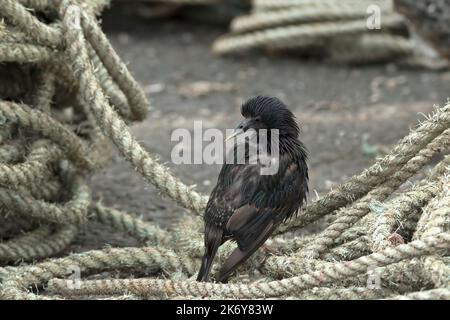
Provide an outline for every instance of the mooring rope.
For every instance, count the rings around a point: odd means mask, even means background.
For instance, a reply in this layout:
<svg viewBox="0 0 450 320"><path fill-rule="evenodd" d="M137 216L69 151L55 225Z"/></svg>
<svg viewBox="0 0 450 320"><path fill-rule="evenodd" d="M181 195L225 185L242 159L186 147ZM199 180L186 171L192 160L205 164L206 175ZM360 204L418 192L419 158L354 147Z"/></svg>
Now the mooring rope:
<svg viewBox="0 0 450 320"><path fill-rule="evenodd" d="M227 284L199 283L192 279L198 270L203 249L201 216L208 198L182 182L143 148L129 130L126 122L143 119L150 105L142 89L115 52L94 18L109 2L102 0L1 0L0 6L0 51L0 69L10 77L7 83L0 82L0 216L14 225L16 230L0 236L5 239L0 245L0 299L60 299L86 296L102 299L182 298L331 299L449 299L450 237L450 156L445 156L428 172L433 160L448 152L450 143L450 102L438 108L404 138L386 155L362 172L302 210L297 216L281 227L267 244L274 250L269 256L264 250L258 251ZM251 37L257 35L256 43L271 45L293 40L284 33L287 28L300 44L307 39L314 43L330 35L330 28L337 27L334 34L362 34L361 21L349 19L360 15L361 11L335 11L325 16L326 8L337 4L332 0L254 0L255 16L243 17L234 22L235 35L220 42L222 47L244 37L253 46ZM105 166L111 158L112 144L143 178L158 189L161 194L189 210L189 214L167 230L122 211L107 207L93 200L85 178L94 171ZM141 247L107 248L66 255L65 251L88 221L95 221L137 239ZM321 232L301 238L292 233L325 217L327 226ZM94 280L87 277L108 271L118 271L121 278ZM226 243L221 249L213 273L234 247ZM388 41L389 34L370 35L369 41ZM288 15L286 8L306 5L307 11L293 10ZM390 19L394 28L402 19L391 14ZM417 176L421 177L411 186L404 182ZM48 16L46 22L37 18L35 12ZM380 1L385 12L390 10L385 1ZM286 28L285 23L305 23Z"/></svg>

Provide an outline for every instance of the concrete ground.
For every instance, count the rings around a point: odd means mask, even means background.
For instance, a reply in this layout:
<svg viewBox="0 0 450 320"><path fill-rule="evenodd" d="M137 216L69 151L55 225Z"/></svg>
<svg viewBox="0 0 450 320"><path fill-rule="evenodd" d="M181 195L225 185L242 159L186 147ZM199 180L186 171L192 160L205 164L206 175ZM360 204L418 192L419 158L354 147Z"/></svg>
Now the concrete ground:
<svg viewBox="0 0 450 320"><path fill-rule="evenodd" d="M327 65L318 61L305 61L292 56L270 56L260 53L223 58L212 55L210 48L213 40L226 32L226 27L208 25L195 22L168 20L148 20L122 16L113 9L103 15L104 29L119 54L128 64L131 71L147 92L153 107L144 122L132 124L132 131L146 149L165 163L187 184L195 184L200 192L209 193L215 184L220 165L172 165L170 155L174 144L170 140L171 132L177 128L193 129L193 122L199 120L208 128L234 128L241 118L239 111L241 103L248 98L259 94L277 96L290 106L301 124L302 139L310 151L311 192L310 199L314 199L316 192L320 195L373 163L376 156L384 153L422 119L424 114L431 112L434 104L443 104L450 95L450 73L398 68L394 65L379 65L359 67ZM147 184L123 159L116 155L111 165L89 179L96 199L101 199L105 204L134 213L166 227L181 217L184 210L169 200L161 198L153 186ZM92 248L107 245L131 245L133 241L92 222L78 239L75 247ZM194 84L200 81L220 83L219 90L200 95Z"/></svg>

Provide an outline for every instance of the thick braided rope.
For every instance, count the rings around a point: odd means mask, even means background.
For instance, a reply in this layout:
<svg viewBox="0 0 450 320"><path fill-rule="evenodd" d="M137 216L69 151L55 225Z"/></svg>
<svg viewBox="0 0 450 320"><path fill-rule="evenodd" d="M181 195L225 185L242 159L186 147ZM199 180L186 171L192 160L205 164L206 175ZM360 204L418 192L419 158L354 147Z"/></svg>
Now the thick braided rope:
<svg viewBox="0 0 450 320"><path fill-rule="evenodd" d="M11 165L7 164L0 164L0 185L12 189L17 189L19 186L35 184L50 179L53 173L49 165L51 165L62 156L60 149L56 146L42 147L38 147L32 150L28 156L25 162Z"/></svg>
<svg viewBox="0 0 450 320"><path fill-rule="evenodd" d="M16 27L10 27L6 28L5 26L5 33L2 35L1 40L2 43L7 43L12 44L16 43L27 44L31 44L28 38L27 39L27 34L23 32L19 29Z"/></svg>
<svg viewBox="0 0 450 320"><path fill-rule="evenodd" d="M34 99L37 107L40 111L50 115L52 101L55 94L56 86L56 82L55 75L52 71L48 71L48 67L45 67L44 71L41 73L40 78L41 82L36 91Z"/></svg>
<svg viewBox="0 0 450 320"><path fill-rule="evenodd" d="M70 67L70 61L68 61L67 56L62 52L57 51L53 57L52 63L45 64L49 71L53 73L58 75L58 81L60 90L64 90L68 93L75 93L79 86L78 81L72 71Z"/></svg>
<svg viewBox="0 0 450 320"><path fill-rule="evenodd" d="M9 121L16 123L23 127L27 127L36 131L61 146L66 155L82 167L88 169L92 167L92 163L87 157L87 151L81 140L75 134L46 114L36 110L32 109L25 105L6 101L0 101L0 117L3 117Z"/></svg>
<svg viewBox="0 0 450 320"><path fill-rule="evenodd" d="M150 106L143 90L134 79L126 66L121 60L96 22L87 14L83 12L81 22L83 27L84 35L99 57L108 71L110 76L116 81L117 85L124 93L127 96L131 112L132 120L142 120L145 116Z"/></svg>
<svg viewBox="0 0 450 320"><path fill-rule="evenodd" d="M371 251L369 245L369 237L365 236L361 236L351 241L345 243L337 247L330 249L328 253L324 254L323 259L327 261L349 261L370 253Z"/></svg>
<svg viewBox="0 0 450 320"><path fill-rule="evenodd" d="M330 10L329 6L310 6L303 8L295 8L283 10L264 12L238 17L233 20L230 27L232 32L244 32L283 25L298 23L302 23L322 21L331 21L352 19L359 18L363 18L367 16L366 10L367 6L363 4L364 5L341 3L331 10Z"/></svg>
<svg viewBox="0 0 450 320"><path fill-rule="evenodd" d="M448 188L448 173L450 165L450 156L447 155L429 174L430 181L420 184L412 190L396 197L388 206L383 214L379 218L377 222L369 223L374 227L370 230L373 232L373 240L377 239L382 242L389 235L391 230L393 230L395 222L399 220L399 224L407 222L409 217L414 217L422 215L421 222L419 222L416 231L416 226L414 226L415 233L414 237L417 237L423 230L429 226L428 222L438 223L439 227L435 233L444 232L445 228L440 228L439 223L445 221L445 210L438 210L434 207L441 202L440 206L446 203L444 197L435 197L441 192L445 194ZM433 212L432 215L440 218L439 219L431 218L429 212ZM434 200L426 206L425 205L434 197ZM426 207L424 211L422 207ZM448 206L448 200L446 205Z"/></svg>
<svg viewBox="0 0 450 320"><path fill-rule="evenodd" d="M416 230L413 236L414 239L418 239L450 230L450 222L449 218L450 208L450 163L446 165L447 173L440 180L442 187L440 192L438 192L436 197L423 209L423 213L418 221Z"/></svg>
<svg viewBox="0 0 450 320"><path fill-rule="evenodd" d="M319 0L321 1L313 0L252 0L252 3L255 9L262 9L266 10L271 9L284 9L288 7L311 7L315 6L320 7L327 7L331 9L338 7L342 4L343 5L351 5L356 6L363 5L367 7L368 5L373 4L383 7L392 8L392 2L385 0L346 0L337 2L333 0Z"/></svg>
<svg viewBox="0 0 450 320"><path fill-rule="evenodd" d="M13 43L15 44L7 43L0 43L0 61L5 62L33 63L40 63L45 62L50 60L52 56L52 50L40 45L29 44Z"/></svg>
<svg viewBox="0 0 450 320"><path fill-rule="evenodd" d="M442 150L450 141L436 138L427 148L422 150L419 154L408 162L402 170L396 173L393 177L380 187L372 191L365 197L348 209L344 208L338 214L338 218L324 231L301 253L306 256L319 254L331 246L340 235L350 230L351 226L371 210L374 212L364 224L374 226L378 223L372 219L377 213L382 216L387 206L395 206L401 204L404 210L410 209L410 214L416 208L421 205L425 205L435 192L438 192L443 185L435 182L441 173L446 170L450 162L450 156L443 159L433 170L429 176L429 180L413 190L408 191L395 198L385 205L382 205L378 202L385 199L389 195L408 178L410 177L434 155ZM372 229L363 231L370 233L374 232ZM385 236L387 232L388 236L392 233L385 231ZM381 241L378 234L376 240ZM404 179L397 179L400 175ZM386 241L382 244L386 244L388 239L384 238ZM437 142L441 142L442 146L438 145Z"/></svg>
<svg viewBox="0 0 450 320"><path fill-rule="evenodd" d="M90 15L84 13L83 22L86 36L113 78L119 87L125 94L129 101L131 109L131 116L133 120L142 120L150 106L144 92L136 82L124 64L117 55L97 24ZM17 2L13 0L8 0L5 4L5 9L1 14L11 20L18 27L25 32L30 26L34 26L34 33L28 35L32 37L38 44L53 46L59 45L62 38L57 24L52 28L40 22L21 5ZM11 51L11 43L3 51L0 43L0 59L4 56L3 61L14 61L20 58L24 62L31 62L40 59L49 60L51 51L47 48L25 44ZM14 44L14 46L20 46L20 44Z"/></svg>
<svg viewBox="0 0 450 320"><path fill-rule="evenodd" d="M394 149L387 155L365 170L360 174L353 177L348 181L330 192L322 198L314 202L310 205L295 218L291 220L277 231L279 233L304 226L331 212L348 204L358 199L367 193L376 186L391 178L393 174L437 137L447 129L450 124L450 102L436 110L436 112L423 122L407 136L400 140ZM423 157L427 158L429 153L428 151L423 151Z"/></svg>
<svg viewBox="0 0 450 320"><path fill-rule="evenodd" d="M14 269L14 271L8 272L0 286L0 298L7 299L40 299L44 297L30 293L23 289L33 285L43 283L55 277L61 277L65 276L72 270L78 270L84 274L99 272L109 270L134 269L135 268L143 269L152 273L162 270L166 272L171 272L182 271L190 275L197 271L198 266L198 262L187 259L180 259L178 255L171 250L148 247L141 248L128 248L96 250L68 256L63 258L55 259L32 266L26 266Z"/></svg>
<svg viewBox="0 0 450 320"><path fill-rule="evenodd" d="M424 212L418 223L414 238L423 238L441 233L450 231L450 221L449 217L450 211L450 162L447 167L447 172L441 179L442 189L433 200L429 202L427 206L423 210ZM450 288L450 266L444 262L444 258L437 256L431 256L423 258L423 276L430 279L436 287L445 287Z"/></svg>
<svg viewBox="0 0 450 320"><path fill-rule="evenodd" d="M315 300L319 299L326 300L344 300L379 299L391 295L395 292L389 289L370 289L363 287L335 288L317 287L312 289L296 293L296 295L283 297L273 297L265 299L267 300ZM169 299L178 300L189 300L199 298L194 296L176 296ZM208 296L208 300L223 300L222 296ZM233 300L233 298L227 298L224 300Z"/></svg>
<svg viewBox="0 0 450 320"><path fill-rule="evenodd" d="M440 185L433 181L415 188L401 195L392 202L388 204L388 207L383 209L383 211L376 220L372 228L372 235L371 240L372 249L376 251L393 245L389 239L394 231L394 227L397 223L397 221L403 220L406 215L422 207L442 189L442 184Z"/></svg>
<svg viewBox="0 0 450 320"><path fill-rule="evenodd" d="M343 208L337 214L337 219L303 249L300 254L305 257L316 257L328 249L341 234L369 212L374 201L383 201L391 194L402 184L419 170L436 154L450 144L450 140L447 134L443 134L431 142L426 148L421 150L418 155L411 159L404 167L378 188L372 190L368 195L357 201L349 208ZM409 194L410 201L419 201L419 203L425 204L427 199L431 197L433 193L440 189L436 185L432 178L427 189L424 187ZM437 171L442 170L447 167L447 163L444 159L436 168Z"/></svg>
<svg viewBox="0 0 450 320"><path fill-rule="evenodd" d="M350 241L367 234L372 234L377 227L375 227L377 218L386 210L388 210L390 205L397 206L396 202L402 202L402 208L409 211L404 213L398 212L400 220L396 221L397 229L404 233L408 231L410 235L415 231L418 219L422 212L422 208L418 207L414 207L414 201L420 201L427 202L426 196L430 194L426 186L429 182L423 181L413 188L421 192L416 195L415 190L411 190L397 196L388 203L387 204L373 203L371 206L372 213L359 220L356 224L342 232L334 242L336 244L341 244L345 242ZM432 169L428 176L428 181L433 181L439 179L447 170L447 168L450 164L450 156L445 156L443 160ZM383 228L384 229L379 231L387 235L390 233ZM428 153L425 148L419 153ZM394 223L394 220L388 218L390 222ZM382 217L379 223L384 223ZM412 210L408 210L407 204ZM421 190L421 185L425 189ZM428 186L429 188L433 188L432 186ZM441 150L439 147L437 150Z"/></svg>
<svg viewBox="0 0 450 320"><path fill-rule="evenodd" d="M159 244L167 244L171 237L169 233L155 225L132 216L129 214L121 211L106 207L99 203L97 203L92 206L91 211L95 216L94 218L98 221L104 224L112 227L117 230L126 232L139 239L150 243Z"/></svg>
<svg viewBox="0 0 450 320"><path fill-rule="evenodd" d="M374 288L390 289L396 292L405 292L417 290L417 288L428 287L432 286L432 282L422 276L423 264L417 257L413 259L391 264L385 267L381 267L369 266L365 272L353 277L340 279L322 285L332 288L336 288L356 286L368 286L371 282L371 273L378 277L380 281ZM309 273L320 268L328 268L332 266L334 261L326 262L319 260L314 260L306 261L303 259L297 259L290 257L274 256L268 258L266 262L260 267L260 271L271 279L281 279L291 277L296 275Z"/></svg>
<svg viewBox="0 0 450 320"><path fill-rule="evenodd" d="M146 0L149 2L163 3L184 4L190 4L194 5L199 4L212 4L220 2L224 0ZM127 0L121 0L124 1L129 1Z"/></svg>
<svg viewBox="0 0 450 320"><path fill-rule="evenodd" d="M398 15L394 9L393 0L346 0L342 1L330 0L300 0L296 1L284 0L253 1L251 13L234 19L231 24L231 33L220 38L213 44L213 52L220 54L228 54L256 48L266 48L270 51L278 50L283 51L302 52L306 54L316 53L334 63L367 63L399 60L414 64L420 64L422 54L410 36L404 32L407 27L402 17Z"/></svg>
<svg viewBox="0 0 450 320"><path fill-rule="evenodd" d="M422 259L424 260L423 264L423 270L422 274L424 278L428 278L436 287L445 287L450 288L450 266L444 262L443 258L436 256L429 256Z"/></svg>
<svg viewBox="0 0 450 320"><path fill-rule="evenodd" d="M433 180L425 185L419 186L401 195L393 200L384 210L373 224L371 231L373 244L372 245L374 250L390 245L388 239L394 229L395 222L404 220L406 215L411 214L415 209L423 207L436 194L437 190L440 190L445 187L445 182L441 182L441 188ZM419 155L411 160L416 159L420 161L420 157L430 159L436 154L446 149L450 144L450 129L447 129L424 149L420 151ZM446 167L450 165L450 157L446 157L435 170L440 174L445 172ZM435 178L437 173L433 173Z"/></svg>
<svg viewBox="0 0 450 320"><path fill-rule="evenodd" d="M29 196L31 200L33 198L45 201L51 203L60 201L61 197L61 190L64 190L65 185L61 182L59 177L53 177L44 183L38 184L40 183L33 183L26 186L21 186L16 189L21 195Z"/></svg>
<svg viewBox="0 0 450 320"><path fill-rule="evenodd" d="M58 227L56 231L52 232L50 226L44 226L24 235L4 243L0 243L0 262L12 262L24 260L29 261L42 258L51 257L65 249L74 239L78 232L78 228L71 225L64 225Z"/></svg>
<svg viewBox="0 0 450 320"><path fill-rule="evenodd" d="M278 252L282 254L288 254L296 251L303 247L310 242L314 235L304 236L300 236L292 237L280 235L275 237L268 239L270 246L274 248Z"/></svg>
<svg viewBox="0 0 450 320"><path fill-rule="evenodd" d="M46 12L49 11L53 12L55 9L55 5L61 1L59 0L18 0L19 3L28 8L32 8L38 11ZM85 10L89 12L94 15L96 15L103 11L107 7L110 5L111 0L75 0L77 4L81 6Z"/></svg>
<svg viewBox="0 0 450 320"><path fill-rule="evenodd" d="M4 21L0 21L0 38L4 38L6 35L6 27Z"/></svg>
<svg viewBox="0 0 450 320"><path fill-rule="evenodd" d="M414 241L408 244L398 246L394 248L388 248L382 251L344 263L340 263L298 276L281 280L264 283L256 283L247 285L241 284L218 284L187 281L176 282L171 280L149 279L89 281L80 281L80 289L75 291L68 289L65 282L54 280L49 283L49 290L69 295L123 294L125 292L141 296L156 296L161 297L168 296L183 295L199 297L203 296L218 295L223 297L244 298L262 298L282 296L339 280L355 276L367 272L368 267L381 267L408 259L429 254L450 248L450 235L449 233Z"/></svg>
<svg viewBox="0 0 450 320"><path fill-rule="evenodd" d="M328 300L350 300L373 299L379 299L391 295L392 291L388 289L370 289L363 287L337 288L338 289L332 288L318 287L313 289L304 291L297 294L297 295L291 298L296 299L315 300L319 299Z"/></svg>
<svg viewBox="0 0 450 320"><path fill-rule="evenodd" d="M0 148L0 161L2 161L2 163L10 163L19 161L22 157L23 151L23 146L21 146L10 144L12 145L2 145L2 148Z"/></svg>
<svg viewBox="0 0 450 320"><path fill-rule="evenodd" d="M95 75L99 82L103 90L112 104L123 118L130 118L130 110L126 96L123 93L111 77L95 51L88 42L87 45L88 53L94 67Z"/></svg>
<svg viewBox="0 0 450 320"><path fill-rule="evenodd" d="M220 54L225 54L233 52L255 48L262 46L269 45L272 47L280 47L287 42L295 42L295 47L309 46L321 38L334 37L359 34L367 32L367 24L365 20L356 20L352 21L313 23L305 25L286 26L267 29L261 31L257 31L241 35L232 35L219 38L213 45L213 52ZM383 18L383 28L390 28L400 26L403 22L402 17L395 15L391 15Z"/></svg>
<svg viewBox="0 0 450 320"><path fill-rule="evenodd" d="M90 190L81 177L77 177L73 180L71 188L72 198L63 205L54 203L50 203L42 200L36 199L26 194L22 194L12 190L4 188L0 188L0 202L3 206L16 214L58 224L66 224L81 225L87 221L87 215L89 206L91 202Z"/></svg>
<svg viewBox="0 0 450 320"><path fill-rule="evenodd" d="M0 15L6 18L13 24L19 28L39 44L53 46L59 46L62 37L60 30L51 27L41 22L34 16L23 6L19 2L12 0L2 0L2 8Z"/></svg>
<svg viewBox="0 0 450 320"><path fill-rule="evenodd" d="M404 295L400 295L388 297L388 299L393 300L450 300L450 289L448 288L440 288L436 289L421 291L410 293Z"/></svg>
<svg viewBox="0 0 450 320"><path fill-rule="evenodd" d="M87 54L81 30L81 25L78 29L71 26L66 29L65 35L67 39L67 44L68 52L73 61L74 73L79 74L80 88L80 99L90 106L92 111L104 133L111 139L122 154L150 183L154 185L165 194L183 206L200 214L206 203L206 199L181 182L179 179L170 174L168 169L151 158L149 154L144 150L131 134L125 123L118 117L116 112L110 107L103 94L93 73L91 66L88 62ZM75 15L77 10L71 10Z"/></svg>

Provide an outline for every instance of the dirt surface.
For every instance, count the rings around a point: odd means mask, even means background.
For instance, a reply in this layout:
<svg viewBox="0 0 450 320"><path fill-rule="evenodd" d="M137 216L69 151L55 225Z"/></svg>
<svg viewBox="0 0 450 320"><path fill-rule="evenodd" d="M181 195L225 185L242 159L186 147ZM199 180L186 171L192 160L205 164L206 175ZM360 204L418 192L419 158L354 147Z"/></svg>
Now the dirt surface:
<svg viewBox="0 0 450 320"><path fill-rule="evenodd" d="M132 125L132 131L147 150L169 166L185 183L195 185L200 192L209 193L215 184L220 166L196 165L172 165L170 156L172 148L176 143L170 141L171 132L177 128L193 129L193 121L202 120L205 128L234 128L241 118L239 111L241 103L249 97L260 94L277 96L290 106L301 124L302 139L310 151L311 192L310 199L323 194L332 187L364 169L400 139L426 114L432 111L433 105L444 103L450 94L450 73L402 69L392 65L357 67L327 65L318 61L304 61L291 56L269 56L259 53L228 58L215 57L209 50L213 40L226 32L226 28L184 21L164 20L155 21L120 17L120 13L112 9L103 16L103 27L120 56L129 63L129 68L145 89L153 105L146 120ZM117 154L111 165L91 178L90 183L96 198L111 206L128 211L166 227L181 217L184 210L169 200L160 197L154 187L149 185ZM131 245L133 241L92 222L76 243L84 249L111 245ZM199 96L192 85L199 81L215 82L218 89Z"/></svg>

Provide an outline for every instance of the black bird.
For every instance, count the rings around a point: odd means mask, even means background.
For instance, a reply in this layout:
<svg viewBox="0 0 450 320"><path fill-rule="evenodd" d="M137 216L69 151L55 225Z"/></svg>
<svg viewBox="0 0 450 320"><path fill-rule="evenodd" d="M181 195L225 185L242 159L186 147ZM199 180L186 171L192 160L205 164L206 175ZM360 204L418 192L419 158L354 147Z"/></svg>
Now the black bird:
<svg viewBox="0 0 450 320"><path fill-rule="evenodd" d="M306 200L306 195L308 191L308 182L307 151L303 143L298 139L299 133L299 128L292 113L283 102L276 98L259 96L250 99L242 105L241 112L245 120L237 127L243 131L266 129L270 137L272 129L278 129L279 153L278 171L271 175L261 175L261 168L265 165L259 161L257 163L247 161L243 164L224 164L219 175L217 184L211 194L204 214L205 228L205 251L197 281L208 281L212 263L219 247L228 240L233 240L237 242L237 247L225 262L220 271L218 280L224 283L234 270L251 256L268 238L279 224L293 216ZM269 155L274 148L271 144L271 138L267 137L267 150ZM248 153L244 154L248 161Z"/></svg>

